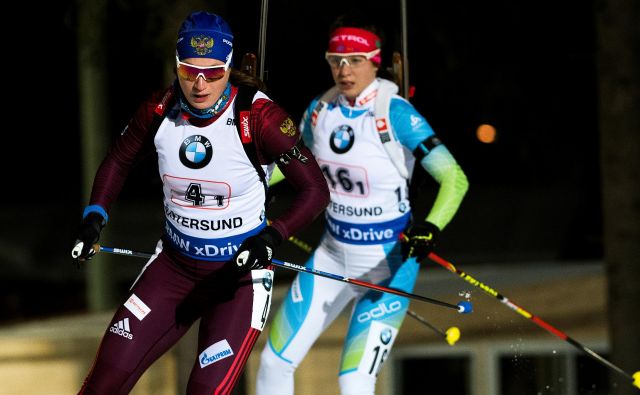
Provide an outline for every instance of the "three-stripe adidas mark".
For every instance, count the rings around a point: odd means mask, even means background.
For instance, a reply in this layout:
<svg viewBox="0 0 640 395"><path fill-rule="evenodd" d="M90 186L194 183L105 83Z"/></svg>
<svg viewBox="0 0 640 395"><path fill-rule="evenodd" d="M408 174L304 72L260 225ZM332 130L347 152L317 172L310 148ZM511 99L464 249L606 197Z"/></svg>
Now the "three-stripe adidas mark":
<svg viewBox="0 0 640 395"><path fill-rule="evenodd" d="M129 322L129 318L123 318L125 319L119 321L111 326L109 329L109 331L116 334L124 337L132 341L133 337L133 336L130 329Z"/></svg>

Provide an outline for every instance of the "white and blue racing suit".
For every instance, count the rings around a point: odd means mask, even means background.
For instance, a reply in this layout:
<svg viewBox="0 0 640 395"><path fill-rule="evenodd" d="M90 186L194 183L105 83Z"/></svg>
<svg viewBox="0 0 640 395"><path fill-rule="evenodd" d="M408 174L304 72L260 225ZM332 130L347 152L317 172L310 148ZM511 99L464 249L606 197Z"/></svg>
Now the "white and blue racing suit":
<svg viewBox="0 0 640 395"><path fill-rule="evenodd" d="M300 125L306 145L310 147L327 180L332 198L326 211L326 231L318 247L305 265L311 268L412 293L419 267L414 257L402 262L398 237L411 220L407 180L401 176L384 148L375 126L374 103L380 80L375 80L351 104L340 94L318 117L315 111L317 99L310 104ZM409 299L299 272L272 323L267 343L262 353L256 389L258 395L293 394L295 370L315 341L349 303L354 302L339 369L339 381L342 394L373 394L377 375L393 345L409 304ZM440 143L422 158L421 165L441 184L438 198L427 219L442 229L454 215L467 188L466 177L446 147ZM390 106L390 122L397 141L404 147L409 169L413 166L412 151L434 134L428 123L409 102L394 94Z"/></svg>

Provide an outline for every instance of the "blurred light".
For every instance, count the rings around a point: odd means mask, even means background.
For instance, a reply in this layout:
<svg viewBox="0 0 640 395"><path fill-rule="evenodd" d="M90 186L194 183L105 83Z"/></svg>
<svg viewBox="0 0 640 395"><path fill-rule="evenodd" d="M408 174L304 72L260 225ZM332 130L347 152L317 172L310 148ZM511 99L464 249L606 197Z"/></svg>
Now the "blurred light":
<svg viewBox="0 0 640 395"><path fill-rule="evenodd" d="M495 142L496 136L496 129L492 125L486 124L482 124L478 126L476 131L476 135L479 141L489 144Z"/></svg>

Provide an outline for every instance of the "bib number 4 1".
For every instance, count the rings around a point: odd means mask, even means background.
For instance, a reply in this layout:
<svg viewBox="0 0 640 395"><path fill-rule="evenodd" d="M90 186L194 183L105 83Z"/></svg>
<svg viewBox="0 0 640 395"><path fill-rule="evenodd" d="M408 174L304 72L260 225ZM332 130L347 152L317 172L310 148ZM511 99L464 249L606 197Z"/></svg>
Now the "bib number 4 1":
<svg viewBox="0 0 640 395"><path fill-rule="evenodd" d="M203 194L201 184L195 183L191 183L187 188L185 195L185 200L192 202L194 206L200 206L204 205L206 195ZM218 207L224 207L224 195L214 195L210 196L215 200Z"/></svg>

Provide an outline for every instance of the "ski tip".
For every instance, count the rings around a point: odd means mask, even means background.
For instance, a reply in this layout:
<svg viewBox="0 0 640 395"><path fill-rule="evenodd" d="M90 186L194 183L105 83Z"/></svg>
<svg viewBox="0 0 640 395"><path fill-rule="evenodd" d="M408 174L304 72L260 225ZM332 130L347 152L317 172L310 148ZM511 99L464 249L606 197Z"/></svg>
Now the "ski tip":
<svg viewBox="0 0 640 395"><path fill-rule="evenodd" d="M632 375L633 379L633 385L637 387L638 388L640 388L640 371L637 371Z"/></svg>
<svg viewBox="0 0 640 395"><path fill-rule="evenodd" d="M467 314L472 312L473 310L473 308L471 302L467 301L462 301L457 304L457 305L459 309L458 312L462 314Z"/></svg>
<svg viewBox="0 0 640 395"><path fill-rule="evenodd" d="M460 332L459 328L455 327L451 327L446 330L446 336L445 338L448 344L452 346L460 339Z"/></svg>

